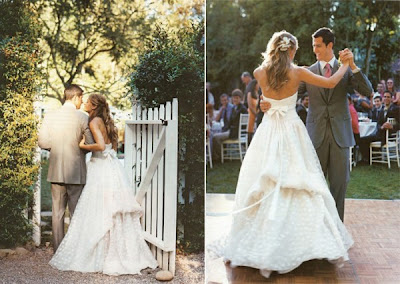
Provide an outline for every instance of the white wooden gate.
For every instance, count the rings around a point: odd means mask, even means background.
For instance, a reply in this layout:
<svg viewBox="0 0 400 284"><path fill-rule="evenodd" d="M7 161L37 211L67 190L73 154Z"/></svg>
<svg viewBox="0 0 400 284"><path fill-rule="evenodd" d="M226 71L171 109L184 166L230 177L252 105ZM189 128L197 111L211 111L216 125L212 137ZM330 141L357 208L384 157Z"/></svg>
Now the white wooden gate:
<svg viewBox="0 0 400 284"><path fill-rule="evenodd" d="M132 120L126 121L125 132L125 167L138 200L144 210L144 214L141 220L145 238L150 244L151 251L157 260L160 267L164 270L168 270L175 274L176 238L177 195L178 179L177 165L178 155L178 101L175 97L172 101L153 109L143 109L139 106L134 106Z"/></svg>

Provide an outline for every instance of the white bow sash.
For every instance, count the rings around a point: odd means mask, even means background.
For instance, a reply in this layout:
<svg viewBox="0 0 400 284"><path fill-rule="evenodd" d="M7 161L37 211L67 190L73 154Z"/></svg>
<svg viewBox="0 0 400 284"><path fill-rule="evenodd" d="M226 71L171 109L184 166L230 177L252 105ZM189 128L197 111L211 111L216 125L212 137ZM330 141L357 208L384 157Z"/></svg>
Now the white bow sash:
<svg viewBox="0 0 400 284"><path fill-rule="evenodd" d="M281 118L285 116L288 110L289 109L287 105L283 105L285 106L274 106L269 109L267 113L270 117L274 117L275 116L277 118Z"/></svg>
<svg viewBox="0 0 400 284"><path fill-rule="evenodd" d="M102 152L103 156L108 159L111 160L117 157L116 151L115 150L111 148L112 149L107 149Z"/></svg>

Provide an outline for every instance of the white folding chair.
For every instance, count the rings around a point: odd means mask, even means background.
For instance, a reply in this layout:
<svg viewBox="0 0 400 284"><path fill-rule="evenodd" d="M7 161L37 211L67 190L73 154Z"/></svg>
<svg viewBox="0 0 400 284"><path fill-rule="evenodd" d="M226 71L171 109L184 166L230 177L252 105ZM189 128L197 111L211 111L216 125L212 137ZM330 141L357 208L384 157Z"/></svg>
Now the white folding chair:
<svg viewBox="0 0 400 284"><path fill-rule="evenodd" d="M229 139L222 142L221 147L221 162L223 163L225 158L229 158L230 160L235 159L240 159L241 162L247 150L248 145L247 144L247 127L249 114L240 114L239 126L238 131L238 139Z"/></svg>
<svg viewBox="0 0 400 284"><path fill-rule="evenodd" d="M390 130L386 130L385 137L385 141L383 145L382 145L381 141L378 141L370 143L370 166L373 162L378 163L387 163L389 170L391 167L390 160L396 160L399 168L400 166L399 152L400 138L400 130L395 133L389 134ZM388 118L388 122L395 126L396 122L394 118Z"/></svg>
<svg viewBox="0 0 400 284"><path fill-rule="evenodd" d="M210 168L213 168L212 161L212 156L211 147L210 143L211 145L210 137L207 137L206 140L206 159L209 163L210 164Z"/></svg>
<svg viewBox="0 0 400 284"><path fill-rule="evenodd" d="M349 160L350 164L350 171L352 171L352 167L357 165L357 146L353 146L351 147L350 148Z"/></svg>
<svg viewBox="0 0 400 284"><path fill-rule="evenodd" d="M207 160L210 164L210 168L212 168L213 167L212 162L211 142L210 137L206 137L206 162ZM212 128L211 125L211 121L210 116L207 112L206 117L206 129L210 131L210 133Z"/></svg>

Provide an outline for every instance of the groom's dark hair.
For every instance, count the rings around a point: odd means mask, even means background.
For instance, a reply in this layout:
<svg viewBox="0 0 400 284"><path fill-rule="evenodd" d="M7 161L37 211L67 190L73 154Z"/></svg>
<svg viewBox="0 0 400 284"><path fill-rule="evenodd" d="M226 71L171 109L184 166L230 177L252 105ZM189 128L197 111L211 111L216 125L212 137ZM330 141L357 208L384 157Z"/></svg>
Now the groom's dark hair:
<svg viewBox="0 0 400 284"><path fill-rule="evenodd" d="M64 91L64 99L67 100L72 100L74 96L79 96L83 95L83 91L79 86L75 84L71 84L66 87Z"/></svg>
<svg viewBox="0 0 400 284"><path fill-rule="evenodd" d="M335 37L333 32L331 29L324 27L319 29L311 36L314 38L322 37L324 43L327 45L331 42L332 42L334 46L335 42Z"/></svg>

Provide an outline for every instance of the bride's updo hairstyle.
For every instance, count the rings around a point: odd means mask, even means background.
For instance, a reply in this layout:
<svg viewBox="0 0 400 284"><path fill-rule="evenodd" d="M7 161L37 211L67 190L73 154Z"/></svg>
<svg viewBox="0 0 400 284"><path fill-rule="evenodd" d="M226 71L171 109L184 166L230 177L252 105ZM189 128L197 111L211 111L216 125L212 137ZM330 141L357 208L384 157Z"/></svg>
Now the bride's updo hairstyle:
<svg viewBox="0 0 400 284"><path fill-rule="evenodd" d="M108 137L111 139L112 146L115 150L117 148L118 138L118 134L117 129L111 116L109 106L107 102L106 101L105 97L99 94L91 94L88 99L91 102L93 106L98 106L93 110L93 114L89 117L89 122L96 117L99 117L103 119Z"/></svg>
<svg viewBox="0 0 400 284"><path fill-rule="evenodd" d="M294 49L297 50L298 46L297 38L284 30L283 31L274 33L268 43L266 52L262 53L264 60L262 66L266 71L269 87L277 91L278 91L285 85L288 80L288 72L291 66L291 60L289 55L289 51Z"/></svg>

